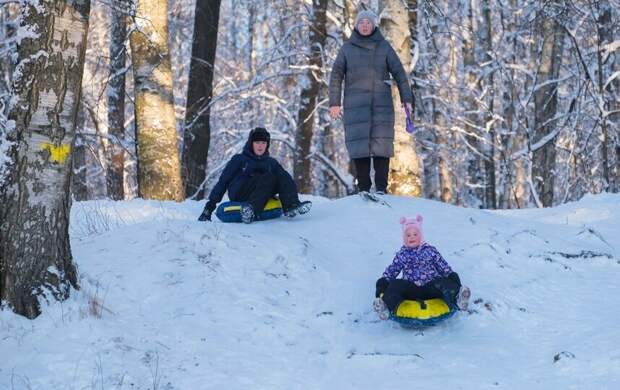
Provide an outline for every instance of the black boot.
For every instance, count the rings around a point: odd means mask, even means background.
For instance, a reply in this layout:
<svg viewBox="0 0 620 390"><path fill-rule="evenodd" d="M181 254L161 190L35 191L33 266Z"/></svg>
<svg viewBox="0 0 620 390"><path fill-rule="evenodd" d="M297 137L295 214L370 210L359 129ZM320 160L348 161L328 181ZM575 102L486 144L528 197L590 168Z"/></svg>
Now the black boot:
<svg viewBox="0 0 620 390"><path fill-rule="evenodd" d="M211 221L212 214L215 209L215 203L208 201L205 206L201 214L198 219L200 221Z"/></svg>

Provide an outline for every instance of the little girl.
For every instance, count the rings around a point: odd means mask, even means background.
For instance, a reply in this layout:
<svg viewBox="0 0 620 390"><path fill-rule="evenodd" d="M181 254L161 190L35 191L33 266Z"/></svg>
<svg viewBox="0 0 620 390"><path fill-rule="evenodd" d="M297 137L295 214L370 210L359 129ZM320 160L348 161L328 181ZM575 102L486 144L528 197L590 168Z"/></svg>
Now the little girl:
<svg viewBox="0 0 620 390"><path fill-rule="evenodd" d="M423 241L422 223L423 219L420 214L414 220L401 217L400 222L402 230L404 244L396 254L392 263L387 267L382 276L376 283L376 298L373 303L374 309L382 320L389 319L390 312L394 313L400 303L404 300L441 298L451 307L455 306L462 310L467 310L469 298L471 294L469 288L461 285L458 274L454 272L435 247ZM395 279L402 272L402 279Z"/></svg>

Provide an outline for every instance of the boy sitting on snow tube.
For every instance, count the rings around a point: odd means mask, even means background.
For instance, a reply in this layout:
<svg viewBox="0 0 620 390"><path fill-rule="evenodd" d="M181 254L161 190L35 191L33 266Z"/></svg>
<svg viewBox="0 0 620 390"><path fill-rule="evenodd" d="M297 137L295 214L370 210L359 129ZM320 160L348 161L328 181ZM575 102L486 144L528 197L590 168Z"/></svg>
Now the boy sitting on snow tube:
<svg viewBox="0 0 620 390"><path fill-rule="evenodd" d="M272 196L278 194L281 202L284 215L290 217L307 213L310 209L312 204L308 201L301 202L298 196L296 184L290 174L273 158L269 156L270 134L265 128L257 127L251 131L242 153L236 155L229 161L212 191L201 215L199 221L210 221L213 212L227 190L230 201L243 202L240 211L242 222L247 223L253 222Z"/></svg>
<svg viewBox="0 0 620 390"><path fill-rule="evenodd" d="M400 221L404 244L396 254L392 263L385 270L382 277L376 282L376 297L373 303L373 307L380 319L387 320L390 316L398 318L398 313L407 310L400 310L401 303L408 304L410 300L417 301L421 308L425 309L427 302L433 305L433 309L440 313L441 309L436 306L441 303L436 301L432 298L439 298L445 302L451 311L457 309L466 310L471 293L469 288L461 285L458 274L453 271L435 247L423 241L422 226L423 217L418 214L415 220L401 217ZM395 278L402 272L402 279Z"/></svg>

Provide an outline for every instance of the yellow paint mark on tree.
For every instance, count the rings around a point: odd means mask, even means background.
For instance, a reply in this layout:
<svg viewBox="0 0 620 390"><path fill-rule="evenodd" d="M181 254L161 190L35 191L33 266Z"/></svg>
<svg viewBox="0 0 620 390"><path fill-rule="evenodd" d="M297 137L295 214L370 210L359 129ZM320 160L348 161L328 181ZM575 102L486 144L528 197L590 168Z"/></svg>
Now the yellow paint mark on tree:
<svg viewBox="0 0 620 390"><path fill-rule="evenodd" d="M54 162L61 164L65 162L68 157L70 153L71 148L69 144L62 144L58 146L48 143L41 143L41 150L47 150L50 154L50 159Z"/></svg>

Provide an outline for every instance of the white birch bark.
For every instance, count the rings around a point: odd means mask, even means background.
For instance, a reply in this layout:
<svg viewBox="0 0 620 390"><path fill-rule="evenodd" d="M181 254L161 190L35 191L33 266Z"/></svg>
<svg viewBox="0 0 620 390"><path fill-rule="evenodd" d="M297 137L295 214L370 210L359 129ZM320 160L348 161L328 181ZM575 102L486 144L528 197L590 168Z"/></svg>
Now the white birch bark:
<svg viewBox="0 0 620 390"><path fill-rule="evenodd" d="M21 29L32 31L18 46L18 63L13 83L14 104L10 116L12 123L9 137L14 143L10 153L12 159L7 182L0 188L0 300L8 304L17 313L32 319L41 313L39 299L55 298L64 299L69 295L70 287L78 288L76 270L72 262L68 231L70 204L71 149L74 138L88 26L90 0L49 0L23 6Z"/></svg>
<svg viewBox="0 0 620 390"><path fill-rule="evenodd" d="M390 163L390 179L388 188L390 193L397 195L421 196L422 192L420 169L414 138L405 129L405 115L396 86L394 84L392 91L395 115L395 136L394 155ZM385 37L390 43L398 55L405 70L409 70L411 63L411 39L409 27L409 14L405 3L400 0L385 0L381 2L382 10L380 14L382 30Z"/></svg>

